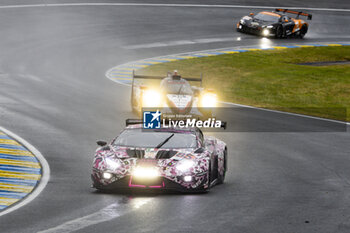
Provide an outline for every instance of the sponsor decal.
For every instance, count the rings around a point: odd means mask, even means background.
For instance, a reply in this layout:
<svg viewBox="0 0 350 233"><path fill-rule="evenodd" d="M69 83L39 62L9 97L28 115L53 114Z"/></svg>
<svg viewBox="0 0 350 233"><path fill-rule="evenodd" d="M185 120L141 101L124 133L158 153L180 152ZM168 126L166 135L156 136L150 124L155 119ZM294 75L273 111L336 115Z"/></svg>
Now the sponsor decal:
<svg viewBox="0 0 350 233"><path fill-rule="evenodd" d="M161 113L158 109L157 111L144 111L143 114L143 128L146 129L157 129L161 128Z"/></svg>
<svg viewBox="0 0 350 233"><path fill-rule="evenodd" d="M221 128L222 126L222 121L214 118L209 118L205 120L199 119L195 117L189 117L191 115L184 115L188 117L183 118L172 119L168 117L163 117L162 121L161 118L162 113L158 110L156 111L144 111L143 114L143 128L145 129L149 129L172 128L190 128L194 127L201 128Z"/></svg>
<svg viewBox="0 0 350 233"><path fill-rule="evenodd" d="M221 128L222 122L219 120L214 119L216 118L210 118L204 121L202 120L198 120L194 118L190 119L182 120L163 119L162 126L164 128L178 127L181 128L195 127L200 128Z"/></svg>

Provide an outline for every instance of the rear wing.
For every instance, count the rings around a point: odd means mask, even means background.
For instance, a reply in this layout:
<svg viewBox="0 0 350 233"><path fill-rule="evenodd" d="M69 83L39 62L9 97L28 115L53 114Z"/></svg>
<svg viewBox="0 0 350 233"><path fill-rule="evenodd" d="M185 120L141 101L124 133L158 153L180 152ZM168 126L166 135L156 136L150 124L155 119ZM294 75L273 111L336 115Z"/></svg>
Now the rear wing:
<svg viewBox="0 0 350 233"><path fill-rule="evenodd" d="M133 69L132 76L132 86L134 86L134 80L137 79L146 79L157 80L161 80L167 77L161 76L154 76L140 75L136 75L134 70ZM185 77L178 76L174 77L179 79L182 78L188 81L195 82L200 82L200 86L202 87L202 83L203 77L201 73L200 78L197 78ZM168 73L168 77L170 75L172 75Z"/></svg>
<svg viewBox="0 0 350 233"><path fill-rule="evenodd" d="M308 20L312 20L312 15L307 13L296 11L285 9L275 9L276 12L281 12L285 13L296 14L298 19L300 15L305 16L306 16Z"/></svg>

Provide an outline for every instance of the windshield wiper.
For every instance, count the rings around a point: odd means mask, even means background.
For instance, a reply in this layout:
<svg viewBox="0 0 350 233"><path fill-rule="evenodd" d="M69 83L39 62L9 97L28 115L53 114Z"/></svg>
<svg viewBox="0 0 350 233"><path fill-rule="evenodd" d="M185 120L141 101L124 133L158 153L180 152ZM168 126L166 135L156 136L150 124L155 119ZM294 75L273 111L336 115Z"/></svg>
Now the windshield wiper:
<svg viewBox="0 0 350 233"><path fill-rule="evenodd" d="M155 147L155 149L159 149L160 148L170 140L174 135L174 133L172 134L168 137L162 142Z"/></svg>

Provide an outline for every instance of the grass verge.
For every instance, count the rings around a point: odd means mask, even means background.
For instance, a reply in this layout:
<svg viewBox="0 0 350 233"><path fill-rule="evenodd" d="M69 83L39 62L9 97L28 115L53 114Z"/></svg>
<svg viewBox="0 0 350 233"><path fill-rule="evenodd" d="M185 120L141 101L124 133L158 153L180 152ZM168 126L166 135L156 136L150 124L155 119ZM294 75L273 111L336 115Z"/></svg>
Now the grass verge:
<svg viewBox="0 0 350 233"><path fill-rule="evenodd" d="M164 75L168 71L176 69L184 76L198 77L202 72L204 76L204 87L214 89L218 94L220 100L259 107L286 111L334 119L350 121L350 114L347 110L350 106L350 64L323 66L314 66L298 65L298 63L333 61L350 61L350 46L335 46L333 47L323 47L301 48L255 51L233 54L196 58L158 64L139 70L137 74Z"/></svg>

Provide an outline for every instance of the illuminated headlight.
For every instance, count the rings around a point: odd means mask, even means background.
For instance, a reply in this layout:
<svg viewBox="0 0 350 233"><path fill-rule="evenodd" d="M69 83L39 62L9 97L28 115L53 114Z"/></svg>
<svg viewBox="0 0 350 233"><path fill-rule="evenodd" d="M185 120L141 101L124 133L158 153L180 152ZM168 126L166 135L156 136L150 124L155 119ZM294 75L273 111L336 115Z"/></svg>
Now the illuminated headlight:
<svg viewBox="0 0 350 233"><path fill-rule="evenodd" d="M161 102L161 97L160 93L154 90L146 90L143 92L142 99L142 106L145 107L159 107L159 106Z"/></svg>
<svg viewBox="0 0 350 233"><path fill-rule="evenodd" d="M111 179L112 178L112 174L107 172L104 172L103 174L103 178L106 179Z"/></svg>
<svg viewBox="0 0 350 233"><path fill-rule="evenodd" d="M133 171L132 175L139 178L154 178L160 176L160 174L157 168L153 167L136 167Z"/></svg>
<svg viewBox="0 0 350 233"><path fill-rule="evenodd" d="M114 170L115 170L121 166L121 163L118 161L107 158L106 157L106 161L105 159L107 165L109 169Z"/></svg>
<svg viewBox="0 0 350 233"><path fill-rule="evenodd" d="M211 93L207 93L203 95L201 99L201 106L204 107L216 107L217 101L217 96L214 94Z"/></svg>
<svg viewBox="0 0 350 233"><path fill-rule="evenodd" d="M184 178L183 178L185 182L191 182L192 180L192 176L184 176Z"/></svg>
<svg viewBox="0 0 350 233"><path fill-rule="evenodd" d="M268 36L270 33L268 29L266 28L264 29L263 29L262 33L264 36Z"/></svg>
<svg viewBox="0 0 350 233"><path fill-rule="evenodd" d="M185 172L187 171L195 165L195 162L193 160L189 160L185 159L187 160L182 160L177 163L176 168L177 170L181 172Z"/></svg>

